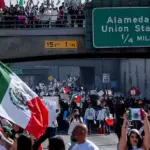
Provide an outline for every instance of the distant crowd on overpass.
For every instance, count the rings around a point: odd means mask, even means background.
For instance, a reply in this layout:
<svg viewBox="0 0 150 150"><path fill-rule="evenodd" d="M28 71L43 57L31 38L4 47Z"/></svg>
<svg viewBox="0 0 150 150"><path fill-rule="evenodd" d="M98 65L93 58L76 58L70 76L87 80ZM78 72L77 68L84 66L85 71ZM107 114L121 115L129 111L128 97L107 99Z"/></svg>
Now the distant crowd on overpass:
<svg viewBox="0 0 150 150"><path fill-rule="evenodd" d="M51 4L50 4L48 8L46 3L41 3L40 7L38 2L35 6L32 1L33 0L29 0L25 6L20 2L14 6L10 4L10 7L0 5L0 8L4 8L0 10L0 28L45 28L64 27L84 27L85 21L84 22L85 17L85 13L84 10L85 4L79 3L75 5L74 3L65 3L63 2L59 8Z"/></svg>

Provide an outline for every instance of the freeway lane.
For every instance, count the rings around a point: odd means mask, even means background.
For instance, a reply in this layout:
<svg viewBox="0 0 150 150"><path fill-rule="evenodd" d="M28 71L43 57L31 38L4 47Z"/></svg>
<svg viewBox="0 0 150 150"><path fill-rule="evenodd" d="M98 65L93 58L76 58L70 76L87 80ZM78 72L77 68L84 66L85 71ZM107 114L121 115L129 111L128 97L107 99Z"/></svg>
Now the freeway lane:
<svg viewBox="0 0 150 150"><path fill-rule="evenodd" d="M102 135L95 134L91 135L87 138L96 144L99 148L101 150L115 150L117 149L117 145L118 141L116 135L114 134L106 135ZM65 142L66 146L66 150L68 150L70 140L69 142L69 136L67 135L59 135L62 136ZM46 149L47 149L47 145L48 143L47 141L43 143L43 148Z"/></svg>

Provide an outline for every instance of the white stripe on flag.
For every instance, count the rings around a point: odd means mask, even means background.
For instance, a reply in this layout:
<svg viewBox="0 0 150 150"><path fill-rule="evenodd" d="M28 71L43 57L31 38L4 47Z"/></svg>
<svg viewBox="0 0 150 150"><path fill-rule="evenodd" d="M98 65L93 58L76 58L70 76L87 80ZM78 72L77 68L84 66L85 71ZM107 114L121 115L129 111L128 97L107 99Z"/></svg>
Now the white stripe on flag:
<svg viewBox="0 0 150 150"><path fill-rule="evenodd" d="M0 106L0 116L14 123L15 123L13 119L12 121L12 117L11 119L5 110L2 106L1 104Z"/></svg>
<svg viewBox="0 0 150 150"><path fill-rule="evenodd" d="M29 121L31 117L31 113L29 109L28 110L24 110L20 109L15 105L13 103L10 98L9 93L9 91L11 83L10 84L8 88L1 104L2 106L6 111L9 117L16 122L16 124L20 125L22 128L26 128L26 125L27 127Z"/></svg>

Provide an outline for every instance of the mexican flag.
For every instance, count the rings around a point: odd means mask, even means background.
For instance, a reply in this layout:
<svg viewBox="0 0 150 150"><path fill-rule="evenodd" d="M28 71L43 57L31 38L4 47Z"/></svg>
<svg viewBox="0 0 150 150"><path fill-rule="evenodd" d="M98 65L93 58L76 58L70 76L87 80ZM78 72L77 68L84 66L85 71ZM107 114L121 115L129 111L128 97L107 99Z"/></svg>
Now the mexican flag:
<svg viewBox="0 0 150 150"><path fill-rule="evenodd" d="M36 138L38 138L44 133L46 128L48 124L48 111L43 103L36 93L35 93L15 74L8 68L2 63L0 61L0 116L1 116L18 125L27 131L31 134Z"/></svg>
<svg viewBox="0 0 150 150"><path fill-rule="evenodd" d="M76 97L75 101L76 103L80 103L81 101L81 96L76 96L75 99Z"/></svg>
<svg viewBox="0 0 150 150"><path fill-rule="evenodd" d="M82 107L81 98L81 96L76 96L75 99L76 97L75 101L78 107Z"/></svg>
<svg viewBox="0 0 150 150"><path fill-rule="evenodd" d="M129 115L128 113L129 117L128 115L128 120L144 120L144 114L143 109L137 108L132 108L130 109L129 110Z"/></svg>
<svg viewBox="0 0 150 150"><path fill-rule="evenodd" d="M64 88L63 90L65 94L67 94L71 91L67 88Z"/></svg>
<svg viewBox="0 0 150 150"><path fill-rule="evenodd" d="M4 0L0 0L0 9L4 9L5 7L5 1Z"/></svg>

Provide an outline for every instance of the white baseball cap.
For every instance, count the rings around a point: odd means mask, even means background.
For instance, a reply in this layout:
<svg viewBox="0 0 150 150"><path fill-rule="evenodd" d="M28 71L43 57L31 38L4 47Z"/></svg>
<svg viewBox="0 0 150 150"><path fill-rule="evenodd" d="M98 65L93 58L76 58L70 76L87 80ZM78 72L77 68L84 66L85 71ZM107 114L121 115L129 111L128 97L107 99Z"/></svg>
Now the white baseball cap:
<svg viewBox="0 0 150 150"><path fill-rule="evenodd" d="M136 133L138 135L139 135L140 138L142 139L142 138L139 131L136 129L131 129L130 131L129 129L128 136L130 136L131 132Z"/></svg>

